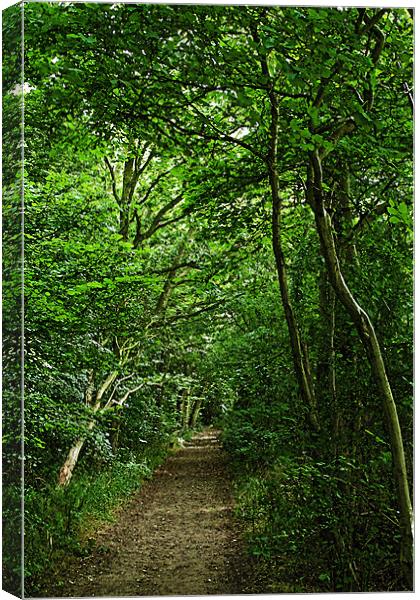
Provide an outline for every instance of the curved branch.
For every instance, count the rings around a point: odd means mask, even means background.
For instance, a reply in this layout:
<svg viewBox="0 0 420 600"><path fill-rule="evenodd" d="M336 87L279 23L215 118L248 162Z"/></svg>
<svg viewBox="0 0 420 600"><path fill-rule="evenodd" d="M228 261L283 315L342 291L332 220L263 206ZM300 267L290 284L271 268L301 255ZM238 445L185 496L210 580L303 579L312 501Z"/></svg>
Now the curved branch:
<svg viewBox="0 0 420 600"><path fill-rule="evenodd" d="M121 203L121 200L118 194L117 189L115 174L114 168L112 166L108 158L105 155L104 159L107 166L109 170L111 177L112 185L112 189L113 195L118 205L122 204Z"/></svg>
<svg viewBox="0 0 420 600"><path fill-rule="evenodd" d="M386 9L382 9L375 13L375 14L370 20L368 16L365 11L363 18L365 25L359 32L359 35L363 35L369 32L380 20L390 9L388 8L384 8Z"/></svg>

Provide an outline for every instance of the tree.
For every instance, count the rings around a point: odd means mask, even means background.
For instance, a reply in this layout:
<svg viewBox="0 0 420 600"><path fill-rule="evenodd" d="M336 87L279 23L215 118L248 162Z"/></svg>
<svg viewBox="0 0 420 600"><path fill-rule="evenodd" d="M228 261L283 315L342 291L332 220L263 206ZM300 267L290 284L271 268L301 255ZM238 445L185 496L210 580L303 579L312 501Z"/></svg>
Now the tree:
<svg viewBox="0 0 420 600"><path fill-rule="evenodd" d="M44 482L58 482L68 496L94 464L102 470L133 453L142 460L155 443L161 448L202 418L206 422L224 417L226 446L234 457L244 456L244 477L259 484L246 487L262 519L253 529L261 551L293 558L301 552L317 584L332 590L368 590L384 583L371 567L373 560L399 569L397 545L401 545L406 589L411 586L411 390L410 386L411 284L411 62L411 16L403 9L316 8L34 3L25 7L26 205L26 465L27 497L56 497ZM390 590L401 585L399 575L387 577ZM290 531L299 531L294 548L286 545ZM364 538L375 541L371 556L367 557ZM379 529L386 532L387 543L378 541ZM294 514L281 499L290 498Z"/></svg>

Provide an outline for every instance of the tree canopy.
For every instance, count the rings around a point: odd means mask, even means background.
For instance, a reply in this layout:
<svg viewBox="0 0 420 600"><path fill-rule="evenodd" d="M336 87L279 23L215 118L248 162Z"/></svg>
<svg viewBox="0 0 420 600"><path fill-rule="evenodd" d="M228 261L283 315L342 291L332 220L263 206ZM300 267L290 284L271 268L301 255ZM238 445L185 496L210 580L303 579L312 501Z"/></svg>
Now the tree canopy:
<svg viewBox="0 0 420 600"><path fill-rule="evenodd" d="M25 5L24 165L25 415L25 478L28 578L34 586L48 559L60 549L60 523L47 522L48 548L41 551L42 526L37 519L50 498L77 498L84 478L131 462L152 470L168 443L200 423L221 423L224 443L237 473L242 517L250 522L250 552L276 566L287 555L289 577L309 591L359 591L412 589L412 113L412 16L406 9L67 3L38 2ZM5 172L4 218L18 237L16 178L19 174L18 63L14 39L20 22L16 7L5 14L4 113L15 157ZM5 251L11 275L5 283L5 315L17 310L16 256ZM12 399L5 398L6 443L11 462L18 460ZM16 334L11 328L5 334L5 351L13 346ZM18 484L5 472L10 498ZM10 582L17 573L12 564Z"/></svg>

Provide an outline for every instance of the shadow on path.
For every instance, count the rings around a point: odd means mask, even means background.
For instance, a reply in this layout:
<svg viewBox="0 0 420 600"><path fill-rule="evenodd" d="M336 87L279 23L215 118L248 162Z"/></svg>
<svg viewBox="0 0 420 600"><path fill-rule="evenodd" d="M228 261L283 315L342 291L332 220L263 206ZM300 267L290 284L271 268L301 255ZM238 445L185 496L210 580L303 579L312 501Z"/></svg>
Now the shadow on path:
<svg viewBox="0 0 420 600"><path fill-rule="evenodd" d="M156 472L153 478L118 511L117 522L102 528L97 534L96 549L86 558L72 558L61 574L62 584L47 591L48 595L57 597L181 595L235 594L252 592L250 579L251 567L245 553L238 526L233 516L233 503L230 480L227 473L224 453L217 442L218 431L210 429L200 433L182 448L168 458Z"/></svg>

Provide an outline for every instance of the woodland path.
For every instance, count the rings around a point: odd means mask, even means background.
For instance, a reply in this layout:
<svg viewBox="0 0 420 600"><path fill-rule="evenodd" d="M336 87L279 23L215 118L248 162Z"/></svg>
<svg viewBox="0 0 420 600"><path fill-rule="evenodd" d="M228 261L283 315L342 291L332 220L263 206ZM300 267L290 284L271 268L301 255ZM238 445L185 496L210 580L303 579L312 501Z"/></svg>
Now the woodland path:
<svg viewBox="0 0 420 600"><path fill-rule="evenodd" d="M116 522L98 531L94 552L86 558L72 559L74 565L66 565L66 572L60 574L62 581L60 587L48 591L48 595L81 597L98 596L202 595L252 593L253 586L250 580L252 569L245 552L238 524L234 519L230 479L227 473L224 454L219 445L217 437L219 432L209 429L198 434L182 448L170 456L156 472L153 478L119 510Z"/></svg>

